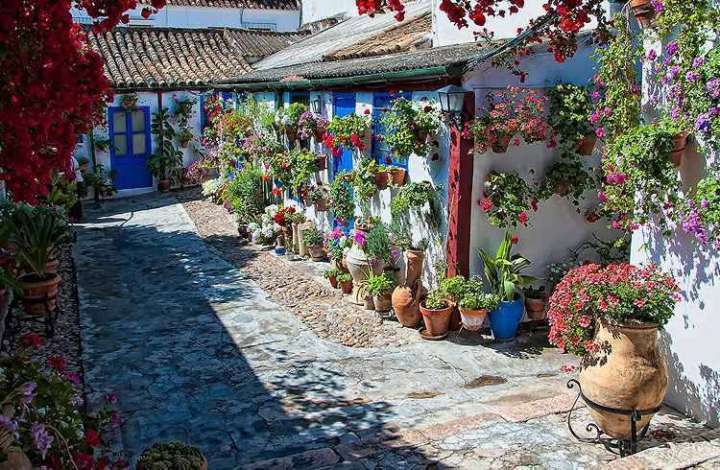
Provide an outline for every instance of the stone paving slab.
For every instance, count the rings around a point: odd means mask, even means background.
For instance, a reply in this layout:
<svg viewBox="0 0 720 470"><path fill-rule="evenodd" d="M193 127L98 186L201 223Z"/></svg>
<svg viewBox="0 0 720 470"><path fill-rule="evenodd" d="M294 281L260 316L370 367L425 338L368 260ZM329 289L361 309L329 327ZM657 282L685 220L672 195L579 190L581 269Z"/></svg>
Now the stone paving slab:
<svg viewBox="0 0 720 470"><path fill-rule="evenodd" d="M400 347L351 348L319 338L292 313L276 303L237 267L227 262L203 242L185 211L170 194L115 201L89 213L90 220L80 228L74 254L78 269L84 364L90 404L98 402L104 393L115 391L128 421L122 432L122 444L132 457L156 440L179 439L199 445L208 457L211 469L317 468L506 468L531 467L567 469L596 467L616 458L601 447L577 443L565 428L564 417L573 397L564 385L568 377L558 371L573 360L533 339L513 345L414 342ZM577 419L586 419L581 408Z"/></svg>

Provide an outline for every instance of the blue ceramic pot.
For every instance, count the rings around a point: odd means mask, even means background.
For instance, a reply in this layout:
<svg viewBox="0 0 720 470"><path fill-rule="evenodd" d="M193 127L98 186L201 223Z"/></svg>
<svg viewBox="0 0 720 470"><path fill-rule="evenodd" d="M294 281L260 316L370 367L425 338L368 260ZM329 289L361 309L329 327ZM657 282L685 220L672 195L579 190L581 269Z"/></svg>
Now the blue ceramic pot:
<svg viewBox="0 0 720 470"><path fill-rule="evenodd" d="M286 248L284 247L276 247L274 250L276 255L282 256L286 254Z"/></svg>
<svg viewBox="0 0 720 470"><path fill-rule="evenodd" d="M496 340L503 341L511 340L515 338L524 312L524 306L521 298L514 301L502 301L499 307L489 314L491 329Z"/></svg>

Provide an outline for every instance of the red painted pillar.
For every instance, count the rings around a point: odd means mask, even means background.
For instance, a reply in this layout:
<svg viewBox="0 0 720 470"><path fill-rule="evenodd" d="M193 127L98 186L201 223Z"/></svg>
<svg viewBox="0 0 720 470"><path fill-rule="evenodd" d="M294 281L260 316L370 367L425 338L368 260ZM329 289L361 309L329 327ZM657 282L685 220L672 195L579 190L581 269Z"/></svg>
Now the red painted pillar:
<svg viewBox="0 0 720 470"><path fill-rule="evenodd" d="M448 267L447 276L451 277L457 275L469 276L470 260L470 237L472 202L472 190L474 159L474 140L462 138L462 123L458 129L455 125L451 125L450 134L451 141L449 159L448 186L448 236L446 248L446 256ZM465 97L463 120L473 119L475 112L475 100L474 93L468 93Z"/></svg>

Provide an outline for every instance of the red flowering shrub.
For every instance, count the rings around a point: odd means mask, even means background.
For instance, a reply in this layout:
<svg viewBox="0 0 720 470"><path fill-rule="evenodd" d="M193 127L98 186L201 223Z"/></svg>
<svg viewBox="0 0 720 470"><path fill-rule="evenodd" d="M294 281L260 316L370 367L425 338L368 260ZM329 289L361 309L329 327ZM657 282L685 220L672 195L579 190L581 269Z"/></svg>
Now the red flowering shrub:
<svg viewBox="0 0 720 470"><path fill-rule="evenodd" d="M288 226L291 222L288 217L290 215L295 213L296 211L295 207L291 206L288 207L280 208L277 212L273 217L273 221L277 224L281 226Z"/></svg>
<svg viewBox="0 0 720 470"><path fill-rule="evenodd" d="M603 266L596 264L589 264L575 268L568 272L557 286L550 300L548 315L550 326L549 339L551 343L568 352L578 355L584 355L597 349L598 345L593 341L596 321L601 320L617 324L638 323L652 323L662 327L667 323L674 313L674 307L679 298L679 289L673 277L660 272L654 264L644 268L636 267L628 263L622 263Z"/></svg>

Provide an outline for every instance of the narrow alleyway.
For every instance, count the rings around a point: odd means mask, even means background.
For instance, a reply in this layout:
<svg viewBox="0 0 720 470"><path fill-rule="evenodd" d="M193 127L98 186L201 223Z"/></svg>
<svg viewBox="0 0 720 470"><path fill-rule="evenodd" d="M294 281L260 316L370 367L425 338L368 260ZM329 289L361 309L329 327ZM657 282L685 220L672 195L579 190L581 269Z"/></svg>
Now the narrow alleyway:
<svg viewBox="0 0 720 470"><path fill-rule="evenodd" d="M564 386L569 376L560 371L571 359L532 340L519 349L509 345L412 342L401 346L353 348L319 337L292 312L277 304L241 269L253 254L238 258L232 264L205 243L182 205L171 195L152 195L110 202L88 214L89 221L80 227L74 253L78 271L85 379L92 405L109 392L117 393L127 422L122 430L121 443L132 457L155 441L175 439L199 445L209 458L211 470L243 468L511 468L536 465L545 468L593 467L616 458L601 447L578 443L570 435L563 420L575 396ZM676 439L696 428L668 414L660 418Z"/></svg>

